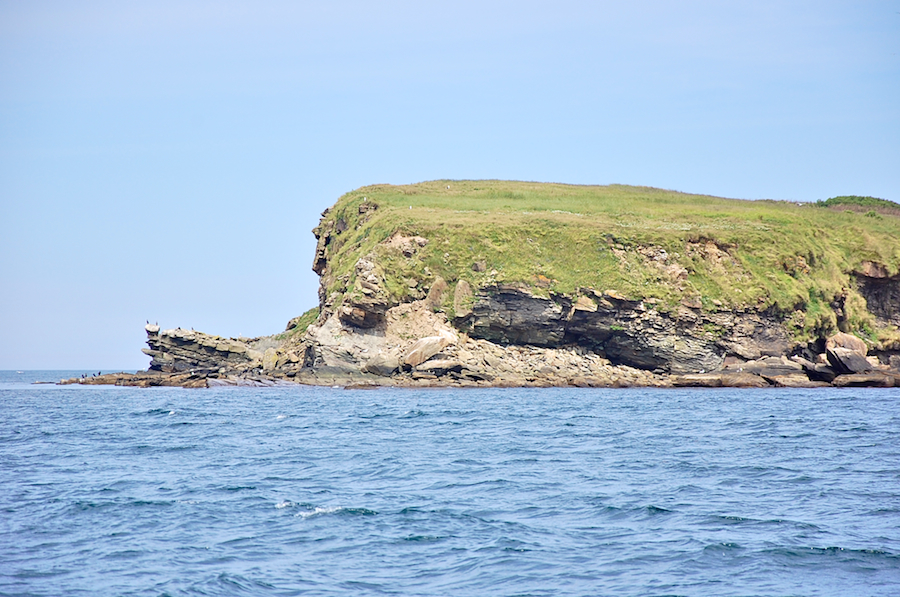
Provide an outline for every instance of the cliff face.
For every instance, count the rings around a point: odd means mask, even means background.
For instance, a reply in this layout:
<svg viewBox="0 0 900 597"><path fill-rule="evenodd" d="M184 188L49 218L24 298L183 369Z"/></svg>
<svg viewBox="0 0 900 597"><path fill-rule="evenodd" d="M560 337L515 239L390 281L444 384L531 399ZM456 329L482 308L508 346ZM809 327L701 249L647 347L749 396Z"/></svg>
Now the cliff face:
<svg viewBox="0 0 900 597"><path fill-rule="evenodd" d="M883 327L900 326L900 274L891 276L884 265L866 261L856 273L855 277L860 295L865 299L867 308L875 317L878 325Z"/></svg>
<svg viewBox="0 0 900 597"><path fill-rule="evenodd" d="M614 292L601 292L583 288L577 298L554 294L547 298L536 296L523 289L501 285L480 289L470 315L454 320L458 327L472 336L506 344L527 344L551 347L574 345L586 347L618 364L665 373L682 373L717 370L722 367L726 355L732 354L748 360L787 353L791 347L790 339L780 322L767 315L723 310L704 312L696 305L681 305L673 311L659 312L652 301L628 300Z"/></svg>
<svg viewBox="0 0 900 597"><path fill-rule="evenodd" d="M253 360L262 357L248 343L232 339L226 339L191 330L175 329L161 331L158 325L150 324L146 326L148 348L141 350L147 355L151 357L150 370L171 373L193 370L217 370L224 367L237 368L249 366Z"/></svg>
<svg viewBox="0 0 900 597"><path fill-rule="evenodd" d="M468 230L454 222L460 210L428 208L442 217L394 208L395 221L387 224L386 195L397 203L419 201L419 188L370 187L346 196L327 212L314 232L319 242L313 268L321 276L319 317L306 336L312 369L366 370L367 354L392 353L393 375L404 375L402 343L390 342L398 323L397 308L412 304L433 311L440 321L430 326L464 334L464 338L503 347L521 346L540 351L584 350L613 365L646 371L671 381L667 374L704 374L740 369L770 372L770 379L794 374L817 384L831 375L813 368L842 367L829 364L825 341L843 330L864 336L866 364L839 371L845 374L863 374L890 365L899 348L896 326L900 323L900 275L897 271L900 229L892 219L882 235L867 247L835 237L824 227L810 230L808 243L787 242L782 234L806 235L785 218L782 230L733 217L721 234L679 233L692 227L654 213L641 227L667 230L623 238L621 221L592 237L583 249L597 255L595 268L582 278L616 287L563 285L559 280L581 265L577 246L552 268L547 265L555 260L539 237L560 228L560 223L524 210L522 222L502 228L470 218ZM565 211L573 245L585 237L577 232L586 225ZM767 205L770 214L795 216L796 205ZM860 260L851 268L853 249L861 255L880 253L884 261ZM743 209L744 203L718 199L722 210ZM831 219L851 216L829 213L821 220L829 226L846 225ZM790 357L804 364L765 361ZM807 208L805 215L823 217L813 208ZM427 335L428 329L418 329L411 337ZM748 231L739 235L729 232L738 227Z"/></svg>

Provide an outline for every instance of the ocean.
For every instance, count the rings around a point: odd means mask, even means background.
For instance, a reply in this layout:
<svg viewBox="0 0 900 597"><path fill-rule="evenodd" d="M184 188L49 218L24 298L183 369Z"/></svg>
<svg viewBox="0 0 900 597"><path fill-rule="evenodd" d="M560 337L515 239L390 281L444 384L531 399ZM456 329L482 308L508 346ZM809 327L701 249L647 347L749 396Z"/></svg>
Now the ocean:
<svg viewBox="0 0 900 597"><path fill-rule="evenodd" d="M30 381L75 376L82 372L1 372L0 377L0 595L554 595L836 595L900 595L900 389L741 390L737 389L459 389L221 388L202 390L32 385Z"/></svg>

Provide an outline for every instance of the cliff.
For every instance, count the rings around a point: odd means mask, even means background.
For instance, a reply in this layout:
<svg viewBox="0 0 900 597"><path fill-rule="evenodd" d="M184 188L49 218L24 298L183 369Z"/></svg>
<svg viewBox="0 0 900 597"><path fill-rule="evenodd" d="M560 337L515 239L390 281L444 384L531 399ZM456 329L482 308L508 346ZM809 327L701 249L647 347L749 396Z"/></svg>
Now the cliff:
<svg viewBox="0 0 900 597"><path fill-rule="evenodd" d="M219 338L191 331L147 329L151 370L166 372L205 371L210 384L281 379L319 384L480 385L893 385L900 372L900 220L891 207L863 213L824 205L734 200L637 187L599 187L495 181L439 181L405 186L377 185L349 192L321 216L312 268L320 275L319 308L292 320L281 335L249 340Z"/></svg>

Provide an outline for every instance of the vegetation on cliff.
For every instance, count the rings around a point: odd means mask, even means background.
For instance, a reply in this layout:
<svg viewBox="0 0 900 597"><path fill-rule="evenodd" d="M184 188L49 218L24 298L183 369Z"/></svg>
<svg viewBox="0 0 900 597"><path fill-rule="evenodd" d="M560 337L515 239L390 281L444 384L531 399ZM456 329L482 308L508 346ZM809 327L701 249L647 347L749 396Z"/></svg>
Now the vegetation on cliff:
<svg viewBox="0 0 900 597"><path fill-rule="evenodd" d="M373 185L347 193L325 214L316 232L320 239L316 268L323 276L323 302L345 300L366 291L357 281L359 259L373 256L390 304L423 297L438 277L451 284L464 279L475 289L503 283L524 285L537 294L578 295L581 288L607 289L630 299L655 299L658 309L674 309L681 302L712 311L723 309L766 311L783 317L798 339L823 337L841 327L873 340L889 338L897 332L877 325L852 277L874 262L890 277L900 272L900 218L885 210L876 218L852 211L816 208L814 204L738 200L621 185L591 186L499 181L434 181L411 185ZM453 317L453 298L450 292L442 308ZM388 242L419 237L424 243Z"/></svg>
<svg viewBox="0 0 900 597"><path fill-rule="evenodd" d="M868 217L877 217L877 214L884 213L900 216L900 204L891 201L873 197L865 196L836 196L823 201L817 201L816 205L820 207L825 207L835 209L840 209L865 213Z"/></svg>

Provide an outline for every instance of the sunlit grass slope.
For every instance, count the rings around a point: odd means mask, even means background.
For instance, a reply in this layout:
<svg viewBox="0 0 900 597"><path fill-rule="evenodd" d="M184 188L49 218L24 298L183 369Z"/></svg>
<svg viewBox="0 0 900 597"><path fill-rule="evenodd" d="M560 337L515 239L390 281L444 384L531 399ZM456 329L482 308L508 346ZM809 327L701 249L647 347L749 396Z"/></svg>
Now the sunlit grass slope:
<svg viewBox="0 0 900 597"><path fill-rule="evenodd" d="M849 275L864 261L882 262L895 275L900 267L900 218L890 214L875 218L788 202L738 200L621 185L591 186L501 181L441 181L400 186L377 185L360 188L341 197L326 218L347 228L332 237L328 251L335 291L352 286L357 258L374 252L383 268L390 293L399 301L410 291L411 280L427 284L438 275L451 283L464 278L476 286L497 282L528 284L538 293L558 292L573 295L582 287L614 291L631 298L657 298L662 309L684 300L699 301L705 309L738 308L775 311L790 319L799 336L825 334L836 326L830 301L845 292L853 328L872 335L875 331ZM428 245L411 258L380 243L397 233L427 237ZM379 205L376 211L359 214L364 200ZM686 270L676 277L671 270Z"/></svg>

